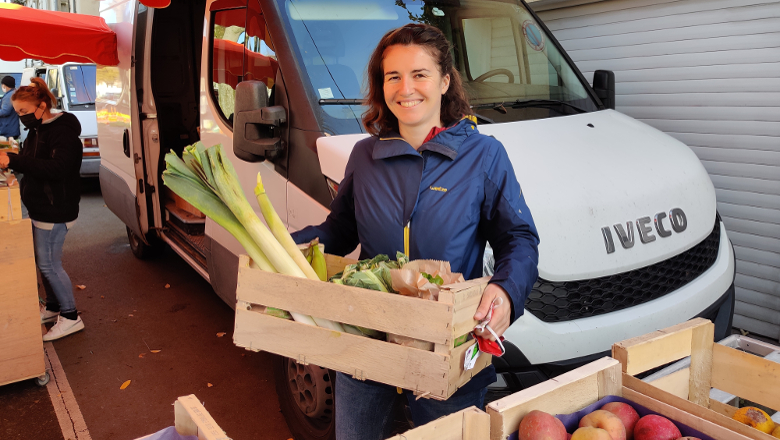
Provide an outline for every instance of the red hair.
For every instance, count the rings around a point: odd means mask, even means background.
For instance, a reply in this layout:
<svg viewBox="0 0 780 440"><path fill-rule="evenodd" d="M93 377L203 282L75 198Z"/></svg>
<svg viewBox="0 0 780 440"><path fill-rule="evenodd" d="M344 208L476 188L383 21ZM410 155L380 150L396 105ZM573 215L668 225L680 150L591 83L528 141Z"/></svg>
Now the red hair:
<svg viewBox="0 0 780 440"><path fill-rule="evenodd" d="M44 80L38 77L31 78L31 85L20 87L11 97L11 101L22 101L31 102L39 106L41 102L45 103L47 109L51 110L53 107L53 102L56 102L56 98L49 89Z"/></svg>

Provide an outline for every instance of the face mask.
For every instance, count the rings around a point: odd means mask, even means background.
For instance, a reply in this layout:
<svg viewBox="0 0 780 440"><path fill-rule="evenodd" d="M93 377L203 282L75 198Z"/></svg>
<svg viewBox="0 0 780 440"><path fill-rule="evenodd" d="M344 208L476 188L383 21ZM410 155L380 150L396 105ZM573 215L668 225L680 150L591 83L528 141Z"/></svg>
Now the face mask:
<svg viewBox="0 0 780 440"><path fill-rule="evenodd" d="M35 129L39 127L42 122L42 120L36 117L34 113L37 113L37 108L35 112L26 114L19 117L20 120L25 127L29 130Z"/></svg>

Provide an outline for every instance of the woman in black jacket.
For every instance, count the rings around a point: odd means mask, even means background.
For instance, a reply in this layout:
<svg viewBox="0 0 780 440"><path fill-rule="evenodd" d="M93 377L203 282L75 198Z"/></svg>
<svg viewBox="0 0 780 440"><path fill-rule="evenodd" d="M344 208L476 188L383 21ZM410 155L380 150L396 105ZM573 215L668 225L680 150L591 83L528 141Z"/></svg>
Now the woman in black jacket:
<svg viewBox="0 0 780 440"><path fill-rule="evenodd" d="M43 337L44 342L54 340L84 329L84 325L77 312L71 281L64 269L61 260L63 245L67 232L73 225L78 216L80 196L80 171L83 147L80 139L81 127L77 117L67 112L51 113L52 104L56 99L41 78L33 78L30 86L19 88L12 98L12 104L22 123L28 128L29 132L20 154L0 154L0 168L10 168L24 175L20 183L21 197L32 221L36 263L42 275L48 283L54 295L47 294L46 308L41 311L41 322L58 321Z"/></svg>

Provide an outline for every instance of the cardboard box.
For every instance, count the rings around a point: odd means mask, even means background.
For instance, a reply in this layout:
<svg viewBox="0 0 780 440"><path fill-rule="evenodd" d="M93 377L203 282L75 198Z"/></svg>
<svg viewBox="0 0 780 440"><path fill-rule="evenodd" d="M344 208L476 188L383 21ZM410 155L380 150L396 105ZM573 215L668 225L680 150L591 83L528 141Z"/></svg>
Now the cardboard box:
<svg viewBox="0 0 780 440"><path fill-rule="evenodd" d="M9 173L5 175L5 181L0 184L0 222L4 222L14 220L22 220L22 214L20 194L19 184L13 174Z"/></svg>
<svg viewBox="0 0 780 440"><path fill-rule="evenodd" d="M714 388L771 408L780 409L780 364L746 352L714 342L714 325L706 319L697 318L687 322L615 344L612 349L613 357L621 362L623 381L625 387L685 411L751 439L758 440L777 440L776 438L736 421L731 418L737 408L710 398L710 389ZM690 356L690 366L647 384L633 376L684 358Z"/></svg>
<svg viewBox="0 0 780 440"><path fill-rule="evenodd" d="M481 353L472 369L464 370L465 353L477 342L472 340L454 348L455 339L470 332L477 323L473 318L488 280L484 278L442 287L438 302L265 272L250 266L250 258L242 254L239 264L234 344L255 351L266 351L293 359L302 364L312 364L346 373L360 380L371 380L410 390L423 397L444 400L490 363L492 357ZM266 306L400 335L433 343L435 351L427 351L299 323L263 314ZM340 272L352 261L326 254L329 275Z"/></svg>
<svg viewBox="0 0 780 440"><path fill-rule="evenodd" d="M486 413L473 406L433 421L429 423L393 437L387 440L489 440L490 436L490 418Z"/></svg>

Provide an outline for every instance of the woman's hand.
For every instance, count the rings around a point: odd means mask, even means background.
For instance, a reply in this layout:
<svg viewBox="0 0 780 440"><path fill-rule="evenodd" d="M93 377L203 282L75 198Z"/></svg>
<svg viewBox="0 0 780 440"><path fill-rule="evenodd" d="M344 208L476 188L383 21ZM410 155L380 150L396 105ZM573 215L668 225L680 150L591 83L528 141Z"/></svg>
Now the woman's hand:
<svg viewBox="0 0 780 440"><path fill-rule="evenodd" d="M493 309L493 314L488 326L500 337L504 333L511 323L511 299L505 290L497 284L489 284L483 293L480 304L474 316L474 320L481 321L486 317L495 298L502 298L501 304ZM476 334L486 339L492 340L496 339L488 330L475 330Z"/></svg>

